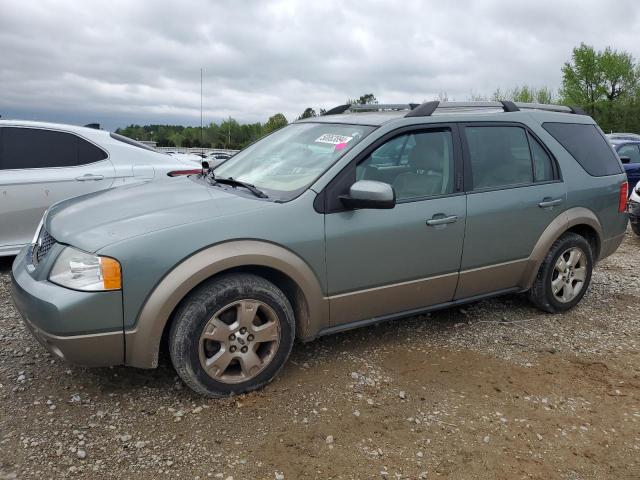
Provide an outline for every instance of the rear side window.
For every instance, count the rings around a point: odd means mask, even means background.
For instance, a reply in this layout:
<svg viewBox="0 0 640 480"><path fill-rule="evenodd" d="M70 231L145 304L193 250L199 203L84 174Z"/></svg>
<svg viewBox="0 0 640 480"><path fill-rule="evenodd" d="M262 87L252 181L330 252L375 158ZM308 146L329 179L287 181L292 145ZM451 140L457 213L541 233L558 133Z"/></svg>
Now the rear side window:
<svg viewBox="0 0 640 480"><path fill-rule="evenodd" d="M591 176L604 176L622 173L618 159L607 141L594 124L576 124L547 122L542 125L575 159Z"/></svg>
<svg viewBox="0 0 640 480"><path fill-rule="evenodd" d="M553 163L551 158L536 139L529 135L529 141L533 158L534 168L534 181L539 182L550 181L554 179Z"/></svg>
<svg viewBox="0 0 640 480"><path fill-rule="evenodd" d="M87 164L93 163L107 158L107 153L95 145L81 138L76 137L78 142L78 164L82 165Z"/></svg>
<svg viewBox="0 0 640 480"><path fill-rule="evenodd" d="M0 131L0 170L36 168L67 167L76 166L80 164L91 163L107 158L106 153L97 147L73 134L42 129L7 127L2 127Z"/></svg>
<svg viewBox="0 0 640 480"><path fill-rule="evenodd" d="M532 183L534 178L532 161L527 134L524 128L513 126L474 126L465 128L465 130L473 175L473 189L494 188L504 186Z"/></svg>

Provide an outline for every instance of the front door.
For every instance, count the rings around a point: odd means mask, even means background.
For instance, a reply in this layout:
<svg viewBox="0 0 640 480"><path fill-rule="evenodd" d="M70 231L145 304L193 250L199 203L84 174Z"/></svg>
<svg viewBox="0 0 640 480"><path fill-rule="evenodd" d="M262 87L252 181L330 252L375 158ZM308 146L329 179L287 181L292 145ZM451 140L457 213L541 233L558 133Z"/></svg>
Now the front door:
<svg viewBox="0 0 640 480"><path fill-rule="evenodd" d="M455 126L443 125L427 129L405 131L384 139L367 151L359 160L340 174L348 177L347 181L341 180L346 189L357 180L368 179L389 183L394 187L397 203L394 209L387 210L364 209L333 211L325 216L327 273L332 326L385 316L447 302L452 300L457 282L464 235L466 212L466 199L458 179L460 150Z"/></svg>

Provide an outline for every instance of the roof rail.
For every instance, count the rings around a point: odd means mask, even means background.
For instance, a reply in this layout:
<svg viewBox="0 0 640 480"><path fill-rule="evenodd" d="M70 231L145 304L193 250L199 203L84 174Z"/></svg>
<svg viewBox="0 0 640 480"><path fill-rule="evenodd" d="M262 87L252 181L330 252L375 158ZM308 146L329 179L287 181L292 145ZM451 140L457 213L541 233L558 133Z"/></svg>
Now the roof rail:
<svg viewBox="0 0 640 480"><path fill-rule="evenodd" d="M413 110L420 105L412 102L407 104L347 104L338 106L331 109L324 113L323 115L331 115L343 113L348 110L353 112L358 111L390 111Z"/></svg>
<svg viewBox="0 0 640 480"><path fill-rule="evenodd" d="M339 114L349 111L394 111L409 110L405 117L431 116L438 111L438 113L477 113L478 110L492 110L498 112L515 112L523 110L538 110L563 113L570 113L582 115L588 115L585 111L579 107L575 106L569 106L548 104L517 102L506 100L500 101L448 102L431 101L420 104L420 105L412 103L404 104L355 104L351 105L347 104L335 107L324 113L324 115L330 115Z"/></svg>
<svg viewBox="0 0 640 480"><path fill-rule="evenodd" d="M505 101L452 102L426 102L410 112L404 117L426 116L430 116L436 112L441 113L475 113L479 110L485 109L506 112L514 112L531 109L564 113L570 113L583 115L587 115L580 107L546 104Z"/></svg>

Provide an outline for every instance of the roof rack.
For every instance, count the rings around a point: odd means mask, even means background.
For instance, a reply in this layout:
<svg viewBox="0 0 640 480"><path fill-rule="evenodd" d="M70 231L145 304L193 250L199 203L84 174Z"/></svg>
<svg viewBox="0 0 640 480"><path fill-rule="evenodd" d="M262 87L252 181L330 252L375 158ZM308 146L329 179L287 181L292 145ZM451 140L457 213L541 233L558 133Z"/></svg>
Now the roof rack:
<svg viewBox="0 0 640 480"><path fill-rule="evenodd" d="M396 111L409 110L405 117L431 116L438 111L437 113L478 113L478 111L487 110L497 112L515 112L523 110L537 110L584 115L587 115L585 111L579 107L575 106L569 106L533 103L517 102L504 100L499 101L455 102L447 102L431 101L420 104L409 103L407 104L359 104L351 105L347 104L338 106L327 111L324 115L330 115L339 114L349 111Z"/></svg>
<svg viewBox="0 0 640 480"><path fill-rule="evenodd" d="M375 104L347 104L338 106L331 109L324 113L323 115L331 115L343 113L348 110L353 112L356 111L365 111L369 112L376 111L394 111L411 110L421 105L416 103L400 104Z"/></svg>

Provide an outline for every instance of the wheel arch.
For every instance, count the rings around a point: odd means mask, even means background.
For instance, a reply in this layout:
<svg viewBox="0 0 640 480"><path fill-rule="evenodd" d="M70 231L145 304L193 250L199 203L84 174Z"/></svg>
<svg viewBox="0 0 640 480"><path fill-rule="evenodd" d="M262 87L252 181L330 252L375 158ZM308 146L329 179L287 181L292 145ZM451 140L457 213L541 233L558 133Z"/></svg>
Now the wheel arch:
<svg viewBox="0 0 640 480"><path fill-rule="evenodd" d="M328 303L322 293L321 287L317 277L307 263L294 253L284 247L263 241L239 240L215 245L200 251L189 257L174 267L156 286L145 302L139 314L135 329L125 332L125 364L141 368L153 368L157 366L161 342L175 310L183 299L195 288L203 282L220 274L237 271L251 272L271 281L281 288L291 303L296 317L296 335L300 338L313 337L317 331L324 327L329 318Z"/></svg>
<svg viewBox="0 0 640 480"><path fill-rule="evenodd" d="M529 264L525 272L521 285L525 290L530 288L546 255L554 242L564 234L568 232L574 232L586 238L593 250L593 257L596 262L599 257L601 252L603 237L603 229L597 217L593 211L583 207L576 207L567 210L556 217L546 228L538 240L529 258Z"/></svg>

